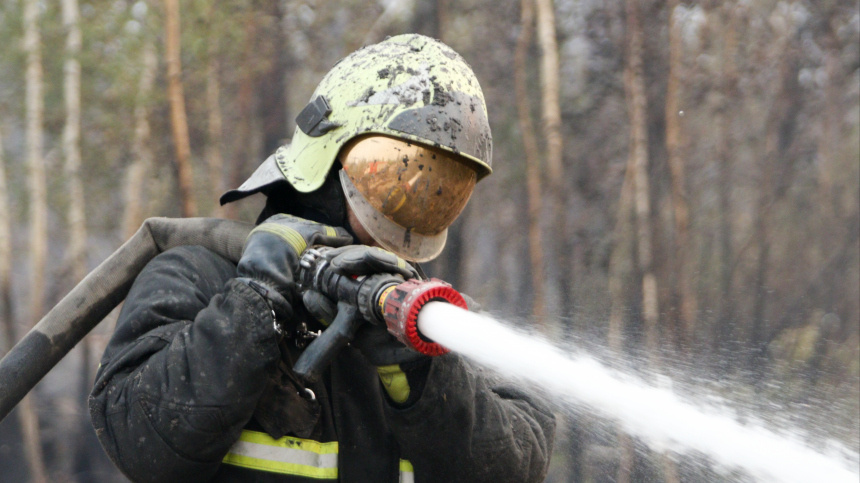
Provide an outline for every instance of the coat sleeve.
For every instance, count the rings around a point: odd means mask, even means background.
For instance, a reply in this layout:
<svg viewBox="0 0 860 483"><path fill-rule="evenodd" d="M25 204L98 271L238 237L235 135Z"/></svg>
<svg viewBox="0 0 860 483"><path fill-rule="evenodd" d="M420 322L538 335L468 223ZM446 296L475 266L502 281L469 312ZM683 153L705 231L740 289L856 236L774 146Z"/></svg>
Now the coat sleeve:
<svg viewBox="0 0 860 483"><path fill-rule="evenodd" d="M476 368L456 354L447 354L433 360L422 395L415 404L405 409L388 406L386 412L404 456L413 463L416 481L487 482L540 482L544 480L552 451L555 423L554 415L539 397Z"/></svg>
<svg viewBox="0 0 860 483"><path fill-rule="evenodd" d="M134 282L117 322L117 327L105 351L89 401L92 422L101 443L115 464L133 481L199 481L211 477L249 419L279 356L270 310L261 296L242 283L234 281L235 267L228 261L201 247L180 247L161 254L148 264Z"/></svg>

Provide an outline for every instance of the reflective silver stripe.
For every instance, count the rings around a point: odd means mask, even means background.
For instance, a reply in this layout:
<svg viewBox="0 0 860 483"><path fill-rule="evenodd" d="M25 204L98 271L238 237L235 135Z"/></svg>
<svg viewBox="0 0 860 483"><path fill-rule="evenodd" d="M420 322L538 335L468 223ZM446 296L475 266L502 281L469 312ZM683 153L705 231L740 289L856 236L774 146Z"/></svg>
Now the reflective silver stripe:
<svg viewBox="0 0 860 483"><path fill-rule="evenodd" d="M399 483L414 483L414 471L412 465L410 461L401 459L399 467L400 469L400 476Z"/></svg>
<svg viewBox="0 0 860 483"><path fill-rule="evenodd" d="M323 479L337 479L338 474L337 469L338 458L336 442L324 443L296 438L286 437L276 440L263 433L245 430L223 460L224 463L251 469Z"/></svg>
<svg viewBox="0 0 860 483"><path fill-rule="evenodd" d="M269 446L241 441L238 441L231 449L229 453L261 459L286 463L290 463L321 468L337 468L338 454L319 454L309 451L291 448Z"/></svg>
<svg viewBox="0 0 860 483"><path fill-rule="evenodd" d="M321 443L316 441L290 437L284 437L276 440L264 433L244 429L238 441L234 444L224 458L222 463L257 470L321 479L337 480L338 476L338 442ZM414 483L414 470L410 461L402 459L399 462L399 483Z"/></svg>

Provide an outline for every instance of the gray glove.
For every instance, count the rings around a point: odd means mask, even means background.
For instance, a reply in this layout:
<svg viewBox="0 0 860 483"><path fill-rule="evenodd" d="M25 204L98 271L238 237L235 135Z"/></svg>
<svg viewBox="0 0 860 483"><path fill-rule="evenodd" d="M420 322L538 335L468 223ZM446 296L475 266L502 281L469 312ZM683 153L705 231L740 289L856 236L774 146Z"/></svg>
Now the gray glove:
<svg viewBox="0 0 860 483"><path fill-rule="evenodd" d="M295 274L297 270L300 256L309 245L324 245L337 247L352 243L352 238L346 230L325 225L284 214L279 214L271 217L253 229L247 238L243 249L243 253L237 267L238 279L247 284L266 299L279 321L292 317L292 305L296 296Z"/></svg>
<svg viewBox="0 0 860 483"><path fill-rule="evenodd" d="M357 275L369 275L377 273L392 273L402 275L405 279L420 278L417 270L397 255L381 248L362 245L349 245L332 250L327 254L330 258L331 267L344 274Z"/></svg>

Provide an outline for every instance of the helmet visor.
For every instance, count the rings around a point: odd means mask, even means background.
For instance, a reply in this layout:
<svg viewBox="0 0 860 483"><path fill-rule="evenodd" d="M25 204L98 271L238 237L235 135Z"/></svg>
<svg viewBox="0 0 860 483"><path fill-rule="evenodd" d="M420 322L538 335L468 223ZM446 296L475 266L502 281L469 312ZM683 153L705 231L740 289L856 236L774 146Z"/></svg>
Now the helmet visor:
<svg viewBox="0 0 860 483"><path fill-rule="evenodd" d="M344 183L345 192L352 188L360 194L363 200L372 210L356 210L350 196L346 196L363 226L379 242L389 241L387 248L411 260L430 259L436 256L443 246L447 229L462 211L469 199L477 180L477 172L462 161L458 155L445 150L381 135L369 135L352 140L343 147L340 158L349 183ZM433 237L442 236L442 244L429 259L426 253L420 257L409 249L418 237ZM398 228L400 233L383 235L377 225ZM379 214L385 219L385 223L379 222Z"/></svg>

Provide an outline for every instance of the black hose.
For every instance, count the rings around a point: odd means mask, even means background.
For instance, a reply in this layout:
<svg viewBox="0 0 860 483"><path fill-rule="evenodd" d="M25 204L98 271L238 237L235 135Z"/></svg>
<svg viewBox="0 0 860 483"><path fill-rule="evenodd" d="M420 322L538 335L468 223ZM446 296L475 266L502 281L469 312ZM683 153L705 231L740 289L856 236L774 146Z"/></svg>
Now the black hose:
<svg viewBox="0 0 860 483"><path fill-rule="evenodd" d="M0 361L0 422L18 403L60 360L124 299L137 275L150 260L160 253L174 247L185 245L201 245L235 262L239 260L245 239L253 226L247 223L211 218L170 219L166 218L148 218L136 234L89 274L34 326Z"/></svg>

